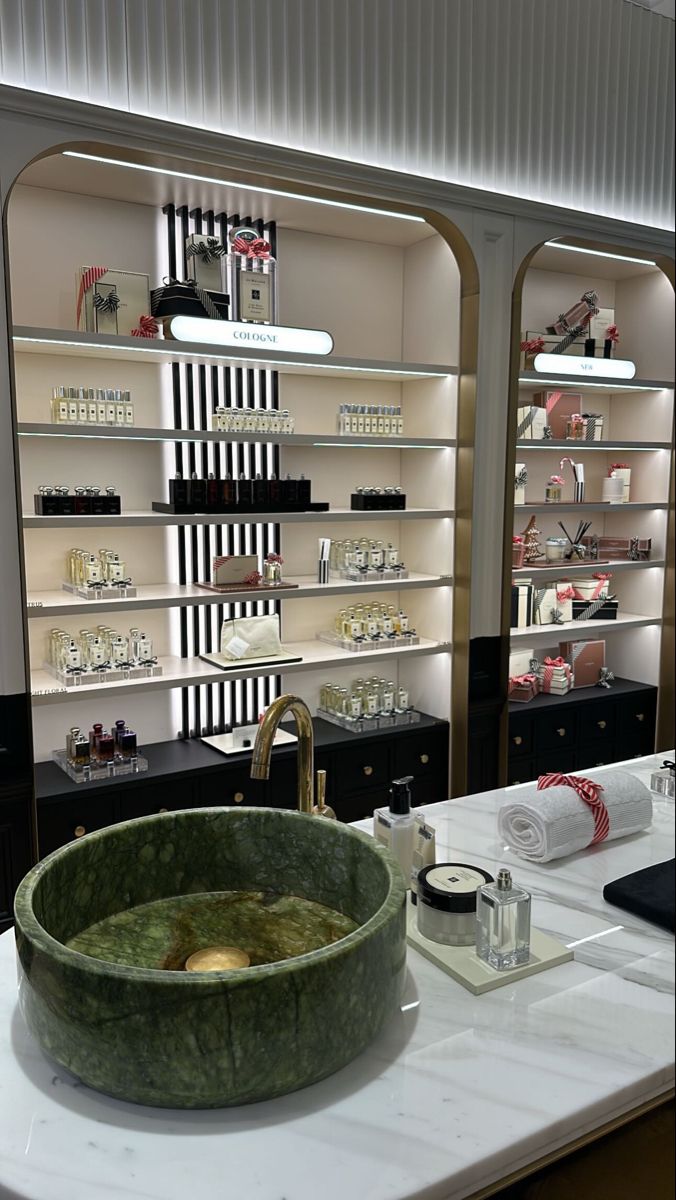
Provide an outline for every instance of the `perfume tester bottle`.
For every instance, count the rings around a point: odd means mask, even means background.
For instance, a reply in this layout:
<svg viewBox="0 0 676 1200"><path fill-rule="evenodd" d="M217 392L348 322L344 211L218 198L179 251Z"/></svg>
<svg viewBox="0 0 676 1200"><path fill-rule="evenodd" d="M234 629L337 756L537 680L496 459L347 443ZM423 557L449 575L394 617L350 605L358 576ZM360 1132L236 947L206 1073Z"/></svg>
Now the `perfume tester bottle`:
<svg viewBox="0 0 676 1200"><path fill-rule="evenodd" d="M478 957L497 970L504 970L528 963L530 954L530 921L531 895L522 888L514 884L509 869L500 869L496 882L479 887L477 894L477 924L476 948Z"/></svg>

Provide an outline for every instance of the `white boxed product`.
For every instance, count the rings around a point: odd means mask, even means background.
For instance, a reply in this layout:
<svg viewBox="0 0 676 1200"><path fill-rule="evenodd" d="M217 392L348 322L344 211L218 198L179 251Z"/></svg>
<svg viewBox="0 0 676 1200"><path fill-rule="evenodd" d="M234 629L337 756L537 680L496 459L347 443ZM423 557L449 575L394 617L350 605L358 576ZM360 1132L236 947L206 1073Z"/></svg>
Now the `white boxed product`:
<svg viewBox="0 0 676 1200"><path fill-rule="evenodd" d="M517 506L525 504L525 491L528 475L526 463L515 463L515 481L514 502Z"/></svg>
<svg viewBox="0 0 676 1200"><path fill-rule="evenodd" d="M535 651L533 647L514 651L510 650L509 659L509 677L521 676L529 672L531 660L535 657Z"/></svg>
<svg viewBox="0 0 676 1200"><path fill-rule="evenodd" d="M537 625L543 625L561 623L555 619L558 607L557 593L559 589L559 584L555 583L540 587L535 587L533 602L533 623Z"/></svg>
<svg viewBox="0 0 676 1200"><path fill-rule="evenodd" d="M610 574L607 578L576 579L572 584L574 599L589 602L601 598L606 598L609 593L609 588Z"/></svg>
<svg viewBox="0 0 676 1200"><path fill-rule="evenodd" d="M133 330L139 327L140 317L150 314L150 299L149 278L147 274L101 267L83 266L76 274L76 292L77 296L76 313L78 330L116 335L130 336Z"/></svg>
<svg viewBox="0 0 676 1200"><path fill-rule="evenodd" d="M547 422L547 414L545 409L538 406L527 405L517 407L517 440L544 440L544 433Z"/></svg>
<svg viewBox="0 0 676 1200"><path fill-rule="evenodd" d="M194 280L202 289L221 293L226 290L223 283L224 265L222 261L226 251L221 239L215 236L206 234L191 234L186 239L186 253L188 278Z"/></svg>

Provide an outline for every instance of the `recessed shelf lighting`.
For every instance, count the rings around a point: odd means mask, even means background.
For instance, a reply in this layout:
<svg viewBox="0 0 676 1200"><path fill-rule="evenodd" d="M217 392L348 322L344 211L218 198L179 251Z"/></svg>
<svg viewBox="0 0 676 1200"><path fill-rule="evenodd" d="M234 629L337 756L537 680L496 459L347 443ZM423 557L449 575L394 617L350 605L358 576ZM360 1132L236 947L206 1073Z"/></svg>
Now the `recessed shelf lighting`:
<svg viewBox="0 0 676 1200"><path fill-rule="evenodd" d="M241 181L229 180L123 160L73 151L63 151L64 156L170 177L182 179L242 190L248 192L297 200L313 204L419 223L426 223L424 218L417 215L340 201L277 189L252 185Z"/></svg>
<svg viewBox="0 0 676 1200"><path fill-rule="evenodd" d="M633 392L646 391L657 392L674 386L671 384L655 384L649 385L628 383L619 381L615 383L600 382L596 380L590 379L589 386L595 389L606 389L611 391L628 390ZM556 377L539 376L519 376L518 382L526 384L547 384L561 386L562 376Z"/></svg>
<svg viewBox="0 0 676 1200"><path fill-rule="evenodd" d="M557 241L548 241L544 243L547 247L604 258L617 260L625 262L656 267L655 260L634 257L627 255L605 252L568 244Z"/></svg>

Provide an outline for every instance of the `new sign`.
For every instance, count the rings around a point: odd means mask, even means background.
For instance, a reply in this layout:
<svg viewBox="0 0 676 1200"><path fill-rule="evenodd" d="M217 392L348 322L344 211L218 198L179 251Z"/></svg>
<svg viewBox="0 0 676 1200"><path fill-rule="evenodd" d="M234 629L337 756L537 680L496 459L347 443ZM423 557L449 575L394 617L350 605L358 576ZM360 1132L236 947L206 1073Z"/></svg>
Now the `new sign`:
<svg viewBox="0 0 676 1200"><path fill-rule="evenodd" d="M636 364L630 360L598 358L559 354L540 353L535 356L534 365L535 371L548 376L562 374L582 377L606 379L634 379L636 372Z"/></svg>

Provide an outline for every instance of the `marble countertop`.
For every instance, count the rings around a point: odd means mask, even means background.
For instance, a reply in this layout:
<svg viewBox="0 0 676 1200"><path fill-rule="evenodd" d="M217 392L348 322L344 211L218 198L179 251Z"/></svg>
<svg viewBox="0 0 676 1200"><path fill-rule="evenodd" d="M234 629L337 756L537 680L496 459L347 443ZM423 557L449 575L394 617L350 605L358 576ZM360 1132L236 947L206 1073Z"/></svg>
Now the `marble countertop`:
<svg viewBox="0 0 676 1200"><path fill-rule="evenodd" d="M26 1032L17 1007L13 933L0 936L0 1200L183 1200L190 1195L206 1200L346 1200L460 1200L669 1090L674 1084L674 937L603 902L604 883L673 856L674 802L655 797L654 825L648 832L545 865L526 864L505 851L497 840L495 814L506 793L498 791L432 806L426 810L437 831L438 858L470 861L495 873L499 864L511 864L515 877L533 892L533 923L575 949L574 961L476 998L411 949L408 955L408 981L400 1012L365 1054L330 1079L284 1098L244 1108L193 1113L142 1108L112 1100L86 1088L48 1060ZM645 781L662 756L625 765Z"/></svg>

